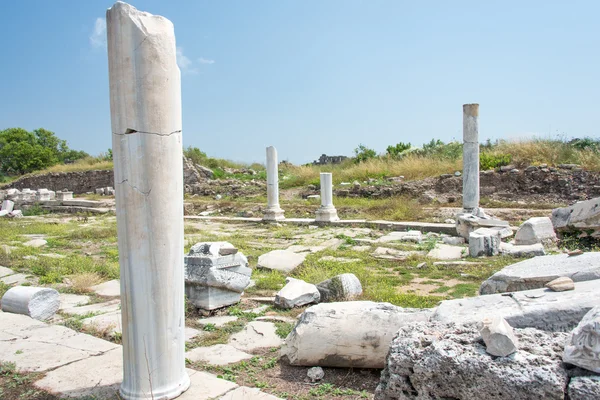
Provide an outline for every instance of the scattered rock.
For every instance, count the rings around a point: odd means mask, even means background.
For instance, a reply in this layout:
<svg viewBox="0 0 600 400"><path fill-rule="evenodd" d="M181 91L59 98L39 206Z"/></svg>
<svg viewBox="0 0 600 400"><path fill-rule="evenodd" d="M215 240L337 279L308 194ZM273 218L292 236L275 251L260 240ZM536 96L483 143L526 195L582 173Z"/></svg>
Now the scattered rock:
<svg viewBox="0 0 600 400"><path fill-rule="evenodd" d="M287 338L281 350L282 357L286 357L291 365L308 366L365 368L383 368L390 341L401 326L413 321L427 321L431 311L405 309L386 303L378 303L366 301L356 301L354 302L322 303L308 308L300 317L298 322Z"/></svg>
<svg viewBox="0 0 600 400"><path fill-rule="evenodd" d="M53 316L58 310L60 306L59 294L56 290L48 288L43 288L27 286L17 286L8 290L3 296L1 301L2 311L11 313L27 315L34 319L41 320L46 320Z"/></svg>
<svg viewBox="0 0 600 400"><path fill-rule="evenodd" d="M572 258L565 254L542 256L523 261L507 266L483 282L480 288L480 294L486 294L521 291L539 288L543 288L545 284L559 277L568 277L577 282L600 279L600 253L590 252L575 258Z"/></svg>
<svg viewBox="0 0 600 400"><path fill-rule="evenodd" d="M313 383L319 381L323 379L325 374L323 369L320 367L313 367L308 369L307 374L308 377Z"/></svg>
<svg viewBox="0 0 600 400"><path fill-rule="evenodd" d="M286 285L276 294L274 304L280 308L289 309L302 306L308 304L320 302L320 292L314 284L310 284L301 280L288 277L286 280Z"/></svg>
<svg viewBox="0 0 600 400"><path fill-rule="evenodd" d="M288 274L304 262L307 253L296 253L286 250L274 250L258 257L257 268L262 268L279 271Z"/></svg>
<svg viewBox="0 0 600 400"><path fill-rule="evenodd" d="M535 217L529 219L522 224L515 235L515 245L531 245L539 243L544 244L550 244L556 241L557 237L553 227L551 219L547 217Z"/></svg>
<svg viewBox="0 0 600 400"><path fill-rule="evenodd" d="M600 306L596 306L587 313L569 336L564 349L563 361L567 363L572 364L596 373L600 373Z"/></svg>
<svg viewBox="0 0 600 400"><path fill-rule="evenodd" d="M244 351L253 351L260 348L275 348L281 346L283 341L276 333L276 328L274 324L269 322L256 321L252 321L245 326L243 330L232 335L229 341L229 344L238 349Z"/></svg>
<svg viewBox="0 0 600 400"><path fill-rule="evenodd" d="M553 292L544 288L505 294L493 294L461 299L442 301L433 314L430 320L445 323L453 322L460 323L477 323L487 316L492 309L496 315L503 316L513 328L522 328L531 327L548 331L569 331L575 327L589 310L600 303L600 292L598 288L598 281L578 282L574 290L563 292Z"/></svg>
<svg viewBox="0 0 600 400"><path fill-rule="evenodd" d="M37 248L45 246L47 243L48 242L44 239L34 239L23 243L23 246Z"/></svg>
<svg viewBox="0 0 600 400"><path fill-rule="evenodd" d="M479 330L484 342L486 345L486 351L490 354L495 356L504 357L510 355L518 350L518 341L514 334L512 327L507 323L505 319L499 316L495 316L490 318L485 318L482 322L482 326Z"/></svg>
<svg viewBox="0 0 600 400"><path fill-rule="evenodd" d="M334 277L317 284L317 288L320 294L320 302L347 301L355 299L362 294L362 286L360 281L353 273L346 273Z"/></svg>
<svg viewBox="0 0 600 400"><path fill-rule="evenodd" d="M559 277L547 283L545 286L546 287L556 292L568 291L569 290L574 290L574 281L571 279L567 277Z"/></svg>
<svg viewBox="0 0 600 400"><path fill-rule="evenodd" d="M445 244L449 245L458 246L465 244L465 238L461 237L451 236L447 236L442 238L442 242Z"/></svg>
<svg viewBox="0 0 600 400"><path fill-rule="evenodd" d="M375 400L408 399L422 400L429 399L483 399L502 398L514 400L550 399L555 400L564 400L568 377L560 358L561 347L566 335L562 333L549 333L531 329L516 330L515 334L521 344L521 351L513 357L494 357L486 353L475 325L463 326L453 324L425 323L417 323L402 327L392 342L380 383L376 391Z"/></svg>
<svg viewBox="0 0 600 400"><path fill-rule="evenodd" d="M600 198L595 198L590 200L578 202L568 207L554 209L552 212L552 223L556 231L560 232L575 231L580 233L586 237L591 230L591 236L595 237L600 235Z"/></svg>

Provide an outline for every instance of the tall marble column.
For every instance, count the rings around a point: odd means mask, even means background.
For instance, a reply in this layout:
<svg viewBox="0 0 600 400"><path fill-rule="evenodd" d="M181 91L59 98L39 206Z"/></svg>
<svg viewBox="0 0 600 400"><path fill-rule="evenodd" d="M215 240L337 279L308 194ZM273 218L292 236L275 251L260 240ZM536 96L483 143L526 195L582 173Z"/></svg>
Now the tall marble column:
<svg viewBox="0 0 600 400"><path fill-rule="evenodd" d="M479 151L478 128L479 104L465 104L463 107L463 211L471 213L477 213L479 205L480 190L479 185Z"/></svg>
<svg viewBox="0 0 600 400"><path fill-rule="evenodd" d="M316 212L316 222L327 222L338 221L339 219L337 212L333 204L332 179L332 173L320 173L321 199L321 204L320 208Z"/></svg>
<svg viewBox="0 0 600 400"><path fill-rule="evenodd" d="M284 220L284 210L280 209L279 198L278 173L278 163L277 150L272 146L266 148L267 164L267 208L262 219L269 221Z"/></svg>
<svg viewBox="0 0 600 400"><path fill-rule="evenodd" d="M177 397L189 387L190 381L185 369L183 237L183 184L181 91L180 72L176 62L176 45L173 24L166 18L139 11L129 4L117 2L106 13L108 44L110 101L114 166L119 257L120 264L123 353L123 381L119 392L124 399L169 399Z"/></svg>

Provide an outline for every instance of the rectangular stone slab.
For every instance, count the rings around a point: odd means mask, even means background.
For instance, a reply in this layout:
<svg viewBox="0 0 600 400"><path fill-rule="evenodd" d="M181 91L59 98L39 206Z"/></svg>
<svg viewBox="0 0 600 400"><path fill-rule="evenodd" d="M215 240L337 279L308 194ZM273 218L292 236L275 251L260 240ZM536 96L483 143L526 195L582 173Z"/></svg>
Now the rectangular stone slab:
<svg viewBox="0 0 600 400"><path fill-rule="evenodd" d="M569 256L565 254L541 256L526 260L507 266L483 282L480 289L480 294L489 294L528 290L539 288L543 288L545 284L559 277L568 277L577 282L600 279L600 252L589 252L575 256ZM600 291L600 280L598 286Z"/></svg>
<svg viewBox="0 0 600 400"><path fill-rule="evenodd" d="M548 289L538 289L507 294L494 294L454 300L442 301L432 316L431 320L447 323L451 322L460 323L478 323L491 314L499 315L505 318L510 325L515 328L522 328L531 327L547 331L569 331L574 328L589 310L600 303L600 280L577 282L573 291L555 292Z"/></svg>

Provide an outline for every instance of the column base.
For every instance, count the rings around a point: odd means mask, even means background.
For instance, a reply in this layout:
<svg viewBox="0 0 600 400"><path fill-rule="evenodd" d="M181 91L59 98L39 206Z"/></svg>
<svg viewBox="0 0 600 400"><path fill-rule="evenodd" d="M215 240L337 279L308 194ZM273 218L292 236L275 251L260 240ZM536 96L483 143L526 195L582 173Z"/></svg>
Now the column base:
<svg viewBox="0 0 600 400"><path fill-rule="evenodd" d="M337 214L337 210L333 207L324 208L322 207L316 211L316 221L319 222L330 222L339 221L340 219Z"/></svg>
<svg viewBox="0 0 600 400"><path fill-rule="evenodd" d="M166 400L173 399L179 396L184 392L189 389L191 382L187 373L185 371L180 383L166 388L159 389L159 391L147 392L135 392L121 386L119 390L119 393L122 398L126 400Z"/></svg>
<svg viewBox="0 0 600 400"><path fill-rule="evenodd" d="M277 208L269 209L266 210L263 216L263 220L266 221L276 221L283 220L285 219L284 212L285 211L278 207Z"/></svg>

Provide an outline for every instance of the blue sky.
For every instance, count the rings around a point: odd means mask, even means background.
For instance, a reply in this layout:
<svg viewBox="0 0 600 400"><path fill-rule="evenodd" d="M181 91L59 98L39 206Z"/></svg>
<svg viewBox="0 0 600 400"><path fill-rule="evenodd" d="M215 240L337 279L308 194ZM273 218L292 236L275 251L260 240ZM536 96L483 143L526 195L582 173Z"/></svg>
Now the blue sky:
<svg viewBox="0 0 600 400"><path fill-rule="evenodd" d="M462 138L462 103L480 102L480 140L534 136L600 136L600 1L513 1L289 0L173 1L143 0L131 2L136 8L169 18L175 26L182 79L184 145L198 146L210 155L241 161L264 161L266 145L277 146L280 158L297 163L310 162L321 154L350 155L360 142L383 153L387 145L403 141L417 146L434 138L446 141ZM0 129L17 126L29 129L44 127L67 139L71 147L96 154L111 146L107 59L103 19L113 1L5 1L0 16Z"/></svg>

